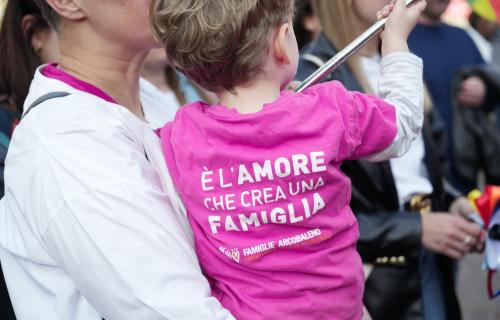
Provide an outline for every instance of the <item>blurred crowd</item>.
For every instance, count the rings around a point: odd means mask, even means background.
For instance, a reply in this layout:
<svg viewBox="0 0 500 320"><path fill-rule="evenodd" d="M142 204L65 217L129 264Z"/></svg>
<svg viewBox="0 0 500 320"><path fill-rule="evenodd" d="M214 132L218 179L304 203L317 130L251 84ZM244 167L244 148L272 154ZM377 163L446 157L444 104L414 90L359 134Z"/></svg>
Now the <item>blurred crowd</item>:
<svg viewBox="0 0 500 320"><path fill-rule="evenodd" d="M500 184L500 32L499 23L472 10L467 28L454 27L442 20L450 0L427 0L428 6L409 40L410 50L424 60L425 100L426 119L422 134L404 157L381 163L371 163L364 161L347 161L341 170L351 179L353 188L351 206L359 223L360 233L358 249L365 264L366 285L364 302L373 319L460 319L460 307L454 288L460 259L470 253L482 251L481 246L464 246L464 231L473 228L473 223L463 218L469 207L465 197L471 190L483 188L487 184ZM34 72L40 65L58 62L59 54L57 35L43 18L37 6L30 0L7 0L0 31L0 197L3 197L3 166L12 133L22 117L23 107ZM294 28L301 51L301 58L296 79L301 82L376 21L376 14L389 0L298 0ZM141 75L162 91L162 103L172 115L185 103L202 99L212 101L214 97L191 82L168 65L165 52L160 48L151 52ZM340 80L347 89L379 95L378 87L381 69L380 41L377 37L325 80ZM1 288L2 300L1 319L15 319L8 302L7 290L4 283Z"/></svg>

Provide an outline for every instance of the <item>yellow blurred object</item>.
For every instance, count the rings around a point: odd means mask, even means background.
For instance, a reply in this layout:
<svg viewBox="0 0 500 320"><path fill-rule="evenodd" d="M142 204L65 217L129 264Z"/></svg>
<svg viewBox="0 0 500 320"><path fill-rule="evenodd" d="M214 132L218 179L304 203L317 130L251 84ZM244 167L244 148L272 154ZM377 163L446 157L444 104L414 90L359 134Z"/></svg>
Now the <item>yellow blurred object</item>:
<svg viewBox="0 0 500 320"><path fill-rule="evenodd" d="M470 204L476 212L480 212L479 211L476 204L476 200L481 197L482 194L480 190L476 189L468 193L467 197L470 203Z"/></svg>
<svg viewBox="0 0 500 320"><path fill-rule="evenodd" d="M4 15L5 8L8 0L0 0L0 24L2 23Z"/></svg>
<svg viewBox="0 0 500 320"><path fill-rule="evenodd" d="M471 5L474 12L483 18L489 21L493 22L497 22L498 18L497 13L495 9L495 5L498 9L498 1L494 1L490 0L468 0L469 4Z"/></svg>

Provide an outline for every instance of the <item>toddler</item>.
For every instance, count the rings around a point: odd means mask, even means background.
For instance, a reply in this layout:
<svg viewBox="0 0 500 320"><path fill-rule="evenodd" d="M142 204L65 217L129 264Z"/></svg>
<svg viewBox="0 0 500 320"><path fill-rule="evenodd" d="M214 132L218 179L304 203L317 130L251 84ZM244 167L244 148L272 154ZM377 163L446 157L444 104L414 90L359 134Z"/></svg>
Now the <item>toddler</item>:
<svg viewBox="0 0 500 320"><path fill-rule="evenodd" d="M219 102L215 106L200 102L187 105L178 112L174 121L161 129L161 137L167 164L179 193L186 207L200 263L211 285L213 295L239 320L272 319L360 319L362 315L363 275L362 263L356 249L358 226L349 205L351 193L350 181L339 169L344 160L363 158L377 162L404 154L421 129L423 114L422 61L408 52L406 40L426 3L422 2L408 9L402 0L383 9L389 17L383 37L383 54L380 90L384 99L346 90L340 82L330 82L314 86L300 94L285 90L297 70L298 52L292 24L294 0L153 0L152 18L155 35L166 48L171 65L202 87L216 94Z"/></svg>

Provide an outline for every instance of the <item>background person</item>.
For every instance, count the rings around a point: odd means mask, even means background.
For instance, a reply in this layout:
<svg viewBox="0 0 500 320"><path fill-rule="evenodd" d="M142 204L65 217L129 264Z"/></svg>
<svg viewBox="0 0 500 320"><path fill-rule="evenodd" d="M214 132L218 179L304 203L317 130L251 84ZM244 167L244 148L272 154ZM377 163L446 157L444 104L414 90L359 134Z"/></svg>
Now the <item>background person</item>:
<svg viewBox="0 0 500 320"><path fill-rule="evenodd" d="M58 57L57 37L42 16L40 11L32 0L9 0L6 5L5 12L0 31L0 53L2 57L0 61L0 199L4 193L3 177L4 161L13 131L19 120L23 104L36 68L43 63L51 61L57 61Z"/></svg>
<svg viewBox="0 0 500 320"><path fill-rule="evenodd" d="M365 304L374 319L421 319L423 314L421 306L422 298L426 298L425 309L434 317L429 319L460 319L460 312L454 289L453 264L449 258L458 259L473 248L472 243L464 243L469 235L474 238L473 242L477 244L480 232L479 228L463 219L460 214L469 213L471 209L466 200L445 190L438 157L428 123L424 123L423 135L414 141L407 155L389 162L375 163L364 161L352 161L344 163L342 169L351 180L353 188L351 204L359 223L360 237L357 245L363 261L375 266L367 279L364 297ZM367 2L359 0L345 1L312 0L314 11L320 19L323 31L319 38L303 51L299 65L298 79L304 79L338 52L337 48L343 48L358 35L374 23L377 11L390 1L384 0ZM376 38L366 46L345 65L341 66L328 80L339 79L348 89L379 94L380 52L380 38ZM431 200L433 213L428 214L418 214L419 208L410 206L411 199L425 194ZM446 256L425 255L425 264L420 261L424 248L440 253ZM426 296L422 296L422 282L433 286L426 289Z"/></svg>
<svg viewBox="0 0 500 320"><path fill-rule="evenodd" d="M473 10L469 16L469 27L466 28L466 30L473 40L481 54L485 62L489 64L492 63L500 69L500 61L493 62L493 46L500 42L500 28L497 23L484 18L479 14L474 11Z"/></svg>
<svg viewBox="0 0 500 320"><path fill-rule="evenodd" d="M57 42L57 37L44 19L39 9L32 0L9 0L2 4L1 13L2 17L0 29L0 152L0 198L4 197L4 173L5 159L13 131L19 121L23 104L36 68L41 64L57 60L59 56ZM3 275L0 267L0 314L6 319L15 319Z"/></svg>
<svg viewBox="0 0 500 320"><path fill-rule="evenodd" d="M465 180L456 168L457 164L453 156L455 143L461 143L454 140L454 131L453 82L460 69L465 66L484 65L484 61L481 55L470 36L462 29L448 25L440 19L451 1L448 0L428 0L428 6L421 17L420 22L412 33L409 39L410 49L424 60L424 78L433 99L434 105L445 125L447 139L446 148L446 153L450 159L450 167L445 168L447 177L454 186L464 193L471 191L476 185L475 181ZM457 98L460 104L467 107L487 107L487 87L484 81L478 76L471 76L463 80Z"/></svg>
<svg viewBox="0 0 500 320"><path fill-rule="evenodd" d="M211 94L203 90L191 82L183 75L174 70L171 66L168 65L165 49L159 48L151 50L145 62L140 76L152 83L152 84L161 91L163 100L161 104L168 107L172 119L179 108L187 103L203 100L206 101L211 101L215 98Z"/></svg>

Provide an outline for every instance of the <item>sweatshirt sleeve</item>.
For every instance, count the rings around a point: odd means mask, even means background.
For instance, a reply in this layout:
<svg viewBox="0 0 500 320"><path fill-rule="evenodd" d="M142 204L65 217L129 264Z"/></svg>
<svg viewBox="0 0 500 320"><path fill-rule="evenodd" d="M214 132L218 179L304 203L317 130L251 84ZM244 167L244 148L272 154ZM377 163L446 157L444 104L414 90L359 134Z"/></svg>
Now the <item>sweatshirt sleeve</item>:
<svg viewBox="0 0 500 320"><path fill-rule="evenodd" d="M348 91L339 81L332 81L313 86L304 93L313 97L313 103L319 111L316 115L318 124L327 121L327 125L318 130L324 134L327 140L331 141L331 147L337 152L336 161L352 160L367 157L382 151L389 146L397 135L396 114L394 106L379 97L358 92Z"/></svg>
<svg viewBox="0 0 500 320"><path fill-rule="evenodd" d="M377 162L404 155L410 147L412 142L417 138L421 130L423 123L423 103L424 99L423 92L423 65L422 60L413 54L400 52L387 55L382 60L382 66L381 77L379 87L380 97L396 107L396 120L397 132L396 136L390 145L382 151L367 157L366 160Z"/></svg>

